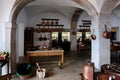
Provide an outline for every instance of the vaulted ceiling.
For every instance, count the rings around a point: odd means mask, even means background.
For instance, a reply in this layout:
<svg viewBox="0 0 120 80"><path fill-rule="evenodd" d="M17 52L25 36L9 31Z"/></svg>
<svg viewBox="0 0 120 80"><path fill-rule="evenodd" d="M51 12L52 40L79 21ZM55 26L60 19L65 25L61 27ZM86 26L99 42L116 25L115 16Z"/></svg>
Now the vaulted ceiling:
<svg viewBox="0 0 120 80"><path fill-rule="evenodd" d="M111 10L117 5L116 2L120 2L119 0L34 0L28 4L24 7L24 9L26 13L27 17L30 17L44 13L48 13L50 12L60 14L66 18L71 19L73 18L71 17L73 17L75 13L74 12L79 9L84 10L90 15L90 14L94 14L94 13L96 14L103 10L104 11ZM79 18L79 15L78 16ZM29 21L29 18L28 19Z"/></svg>
<svg viewBox="0 0 120 80"><path fill-rule="evenodd" d="M101 7L105 0L82 0L84 1L80 0L36 0L32 2L27 5L28 6L47 6L51 7L58 6L67 6L71 7L69 6L74 7L81 8L83 7L76 2L82 1L83 3L83 1L86 2L88 2L92 4L98 12L101 8Z"/></svg>

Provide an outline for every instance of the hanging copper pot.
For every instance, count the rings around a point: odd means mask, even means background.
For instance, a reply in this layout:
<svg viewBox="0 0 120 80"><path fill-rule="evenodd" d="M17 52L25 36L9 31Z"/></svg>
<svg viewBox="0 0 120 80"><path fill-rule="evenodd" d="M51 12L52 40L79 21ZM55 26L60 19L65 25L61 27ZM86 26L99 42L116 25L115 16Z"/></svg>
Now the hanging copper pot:
<svg viewBox="0 0 120 80"><path fill-rule="evenodd" d="M96 35L92 33L91 38L94 40L96 40ZM94 28L93 31L94 33Z"/></svg>
<svg viewBox="0 0 120 80"><path fill-rule="evenodd" d="M107 26L105 24L105 30L102 35L104 38L109 39L110 37L110 32L107 31Z"/></svg>
<svg viewBox="0 0 120 80"><path fill-rule="evenodd" d="M94 34L92 34L91 37L93 40L96 40L96 35Z"/></svg>

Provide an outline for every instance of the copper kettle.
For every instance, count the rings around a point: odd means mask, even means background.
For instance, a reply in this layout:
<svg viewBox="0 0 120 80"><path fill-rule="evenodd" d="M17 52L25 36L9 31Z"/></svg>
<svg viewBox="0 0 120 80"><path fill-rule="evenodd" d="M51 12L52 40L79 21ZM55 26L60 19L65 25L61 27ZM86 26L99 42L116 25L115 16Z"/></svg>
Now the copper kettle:
<svg viewBox="0 0 120 80"><path fill-rule="evenodd" d="M110 32L107 31L107 26L105 24L105 30L102 35L104 38L109 39L110 37Z"/></svg>

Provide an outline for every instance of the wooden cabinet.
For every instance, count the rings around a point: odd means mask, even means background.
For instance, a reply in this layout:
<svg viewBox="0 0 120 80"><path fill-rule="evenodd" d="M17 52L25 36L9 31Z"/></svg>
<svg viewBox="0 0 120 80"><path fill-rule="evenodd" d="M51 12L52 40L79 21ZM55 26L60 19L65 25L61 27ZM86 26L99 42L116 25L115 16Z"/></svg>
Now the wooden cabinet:
<svg viewBox="0 0 120 80"><path fill-rule="evenodd" d="M24 55L28 55L26 53L26 51L33 47L33 43L34 39L33 40L34 34L34 28L30 27L27 27L24 32Z"/></svg>

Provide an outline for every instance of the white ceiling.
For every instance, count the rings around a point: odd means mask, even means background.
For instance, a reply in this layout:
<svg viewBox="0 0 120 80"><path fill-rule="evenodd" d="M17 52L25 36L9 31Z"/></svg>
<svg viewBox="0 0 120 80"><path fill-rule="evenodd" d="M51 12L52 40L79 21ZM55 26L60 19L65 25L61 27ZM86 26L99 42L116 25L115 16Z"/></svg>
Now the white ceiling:
<svg viewBox="0 0 120 80"><path fill-rule="evenodd" d="M78 3L82 1L83 2L87 2L87 1L91 3L96 9L98 11L99 11L104 1L105 0L83 0L85 1L79 0L36 0L32 2L27 5L28 6L33 6L37 5L42 6L51 6L49 7L56 6L69 6L73 7L82 8L83 10L83 7L79 4Z"/></svg>
<svg viewBox="0 0 120 80"><path fill-rule="evenodd" d="M27 7L30 6L37 6L35 5L39 6L37 5L42 6L50 6L48 7L57 6L69 6L73 7L82 8L80 5L72 0L36 0L32 2L27 5Z"/></svg>

